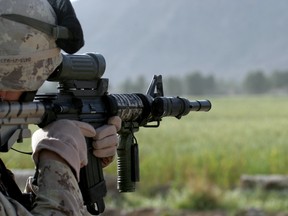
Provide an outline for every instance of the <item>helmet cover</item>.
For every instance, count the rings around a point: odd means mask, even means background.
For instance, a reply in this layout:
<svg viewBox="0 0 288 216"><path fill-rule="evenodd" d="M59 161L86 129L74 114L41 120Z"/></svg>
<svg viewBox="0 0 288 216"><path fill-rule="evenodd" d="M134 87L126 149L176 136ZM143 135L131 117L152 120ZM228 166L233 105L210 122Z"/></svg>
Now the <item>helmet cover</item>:
<svg viewBox="0 0 288 216"><path fill-rule="evenodd" d="M9 91L34 91L38 89L62 61L62 56L59 48L57 48L54 38L30 26L13 21L0 17L0 90ZM52 24L56 24L56 15L49 3L45 0L0 0L0 14L17 14L30 17Z"/></svg>

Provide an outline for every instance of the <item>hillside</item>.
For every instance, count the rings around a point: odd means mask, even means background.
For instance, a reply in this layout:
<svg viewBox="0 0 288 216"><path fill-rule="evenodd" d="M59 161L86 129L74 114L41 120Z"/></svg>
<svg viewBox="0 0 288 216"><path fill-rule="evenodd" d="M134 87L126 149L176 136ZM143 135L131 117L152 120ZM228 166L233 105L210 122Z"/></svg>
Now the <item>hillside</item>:
<svg viewBox="0 0 288 216"><path fill-rule="evenodd" d="M192 71L199 70L207 74L212 74L219 78L240 79L250 70L262 69L268 72L275 69L288 69L288 48L287 31L288 16L287 12L288 6L288 1L282 0L240 0L207 0L203 1L191 0L182 0L178 1L168 0L148 0L144 1L136 0L127 0L123 1L115 0L104 1L96 0L79 0L73 3L84 30L86 45L79 53L95 51L104 55L107 62L105 77L111 79L110 83L116 83L129 77L133 79L142 74L149 79L155 74L172 75L181 75Z"/></svg>

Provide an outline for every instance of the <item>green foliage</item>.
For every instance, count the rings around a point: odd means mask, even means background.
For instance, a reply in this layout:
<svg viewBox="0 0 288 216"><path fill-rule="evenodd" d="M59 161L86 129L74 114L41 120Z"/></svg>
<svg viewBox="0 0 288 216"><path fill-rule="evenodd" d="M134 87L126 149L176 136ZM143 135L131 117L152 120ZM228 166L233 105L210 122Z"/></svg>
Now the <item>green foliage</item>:
<svg viewBox="0 0 288 216"><path fill-rule="evenodd" d="M182 201L177 203L176 206L177 208L182 209L204 210L211 210L218 209L221 207L220 203L221 197L215 191L210 189L208 184L208 187L200 188L196 188L196 190L190 192Z"/></svg>
<svg viewBox="0 0 288 216"><path fill-rule="evenodd" d="M283 88L287 90L288 88L288 71L281 71L278 70L274 71L271 75L271 84L272 88L281 89L282 88L283 90Z"/></svg>
<svg viewBox="0 0 288 216"><path fill-rule="evenodd" d="M277 70L269 74L261 70L255 70L249 72L243 79L227 80L218 80L212 75L205 75L200 71L196 71L189 73L184 76L163 76L164 90L164 94L169 96L186 95L229 95L252 94L260 94L275 93L288 94L288 71L281 71ZM135 81L131 80L127 80L120 85L121 92L128 93L142 92L145 93L148 86L146 81L144 77L140 76Z"/></svg>
<svg viewBox="0 0 288 216"><path fill-rule="evenodd" d="M286 212L287 214L288 205L287 198L288 200L288 195L287 190L281 191L265 191L257 189L253 190L244 190L237 189L233 190L227 191L223 194L222 201L224 203L228 203L233 204L233 209L243 209L241 210L252 208L257 209L261 209L266 212L270 213L281 212Z"/></svg>
<svg viewBox="0 0 288 216"><path fill-rule="evenodd" d="M243 83L246 92L253 94L260 94L267 93L270 89L270 85L269 81L265 75L263 71L257 70L259 71L254 71L249 73L244 80L244 85Z"/></svg>
<svg viewBox="0 0 288 216"><path fill-rule="evenodd" d="M215 83L214 77L212 76L206 76L208 77L203 76L200 72L195 72L187 75L184 79L184 83L186 87L186 94L191 95L201 95L210 94L214 92L216 88Z"/></svg>
<svg viewBox="0 0 288 216"><path fill-rule="evenodd" d="M170 76L170 77L165 78L165 80L163 80L164 84L163 84L165 87L164 94L169 95L183 95L184 93L184 89L183 82L181 78L177 77Z"/></svg>
<svg viewBox="0 0 288 216"><path fill-rule="evenodd" d="M215 94L218 87L217 86L215 79L212 75L204 76L201 72L197 71L188 74L184 77L178 77L180 76L175 77L173 76L163 77L164 89L164 95L182 95L184 94L189 95L196 95ZM127 80L120 85L120 91L124 93L142 92L143 93L147 91L148 85L144 77L140 75L136 81Z"/></svg>
<svg viewBox="0 0 288 216"><path fill-rule="evenodd" d="M148 84L146 80L143 76L139 76L136 81L127 80L123 83L122 83L120 87L120 91L124 93L142 93L146 92L147 88L148 88Z"/></svg>

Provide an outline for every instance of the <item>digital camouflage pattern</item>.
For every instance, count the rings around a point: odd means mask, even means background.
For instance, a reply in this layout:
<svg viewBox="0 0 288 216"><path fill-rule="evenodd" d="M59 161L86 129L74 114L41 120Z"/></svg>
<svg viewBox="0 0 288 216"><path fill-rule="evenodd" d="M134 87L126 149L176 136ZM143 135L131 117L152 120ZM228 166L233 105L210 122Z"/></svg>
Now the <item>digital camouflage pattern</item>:
<svg viewBox="0 0 288 216"><path fill-rule="evenodd" d="M75 177L69 167L60 162L54 161L49 161L41 162L39 167L40 171L38 182L39 188L37 192L37 198L34 205L35 206L31 212L29 212L20 204L16 201L10 198L8 198L1 193L0 194L0 215L3 216L48 216L83 216L90 215L84 207L83 202L82 195Z"/></svg>
<svg viewBox="0 0 288 216"><path fill-rule="evenodd" d="M50 4L45 0L0 0L0 82L0 90L9 91L32 91L37 90L61 62L62 58L60 51L56 46L55 39L32 27L6 19L1 16L3 14L19 14L25 16L32 17L51 24L55 24L56 20L56 16Z"/></svg>

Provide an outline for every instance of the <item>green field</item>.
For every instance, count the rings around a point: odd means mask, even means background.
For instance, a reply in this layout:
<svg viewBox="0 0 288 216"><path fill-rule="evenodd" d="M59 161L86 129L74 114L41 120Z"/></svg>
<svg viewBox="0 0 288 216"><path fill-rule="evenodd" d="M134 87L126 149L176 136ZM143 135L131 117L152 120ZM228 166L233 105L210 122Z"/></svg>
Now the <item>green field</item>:
<svg viewBox="0 0 288 216"><path fill-rule="evenodd" d="M152 196L154 191L160 190L166 186L173 189L173 194L170 189L166 199L172 199L174 204L185 208L193 208L193 204L189 203L193 194L208 195L203 199L213 199L217 208L228 205L225 200L230 200L229 205L233 206L240 207L249 203L253 203L250 198L255 200L255 205L271 210L288 210L288 196L284 195L287 201L283 200L283 193L278 200L279 193L266 195L265 202L261 200L264 195L259 192L247 197L247 193L240 196L236 190L238 188L241 175L246 174L287 174L288 170L287 166L288 162L288 97L280 96L245 96L241 97L209 98L213 106L210 112L193 112L179 120L175 118L164 118L159 128L142 128L136 134L140 150L140 161L141 181L138 185L139 192L127 196L127 200L134 196ZM10 152L0 154L10 168L34 168L30 160L30 156ZM106 169L107 173L116 174L116 162ZM266 196L272 196L275 204L272 208L266 203L272 204ZM28 148L29 144L18 144L17 148ZM157 200L160 206L164 205L161 200ZM190 99L207 99L190 97ZM176 201L176 196L182 201ZM259 195L258 199L254 197Z"/></svg>
<svg viewBox="0 0 288 216"><path fill-rule="evenodd" d="M179 120L175 118L164 118L159 128L143 128L136 135L139 143L140 149L141 174L143 182L147 179L146 184L150 184L165 183L170 180L175 183L184 184L188 181L194 181L194 179L203 179L223 188L232 188L237 186L239 179L242 174L287 174L288 132L288 108L288 98L280 97L250 97L234 98L211 98L213 106L210 112L193 112Z"/></svg>

